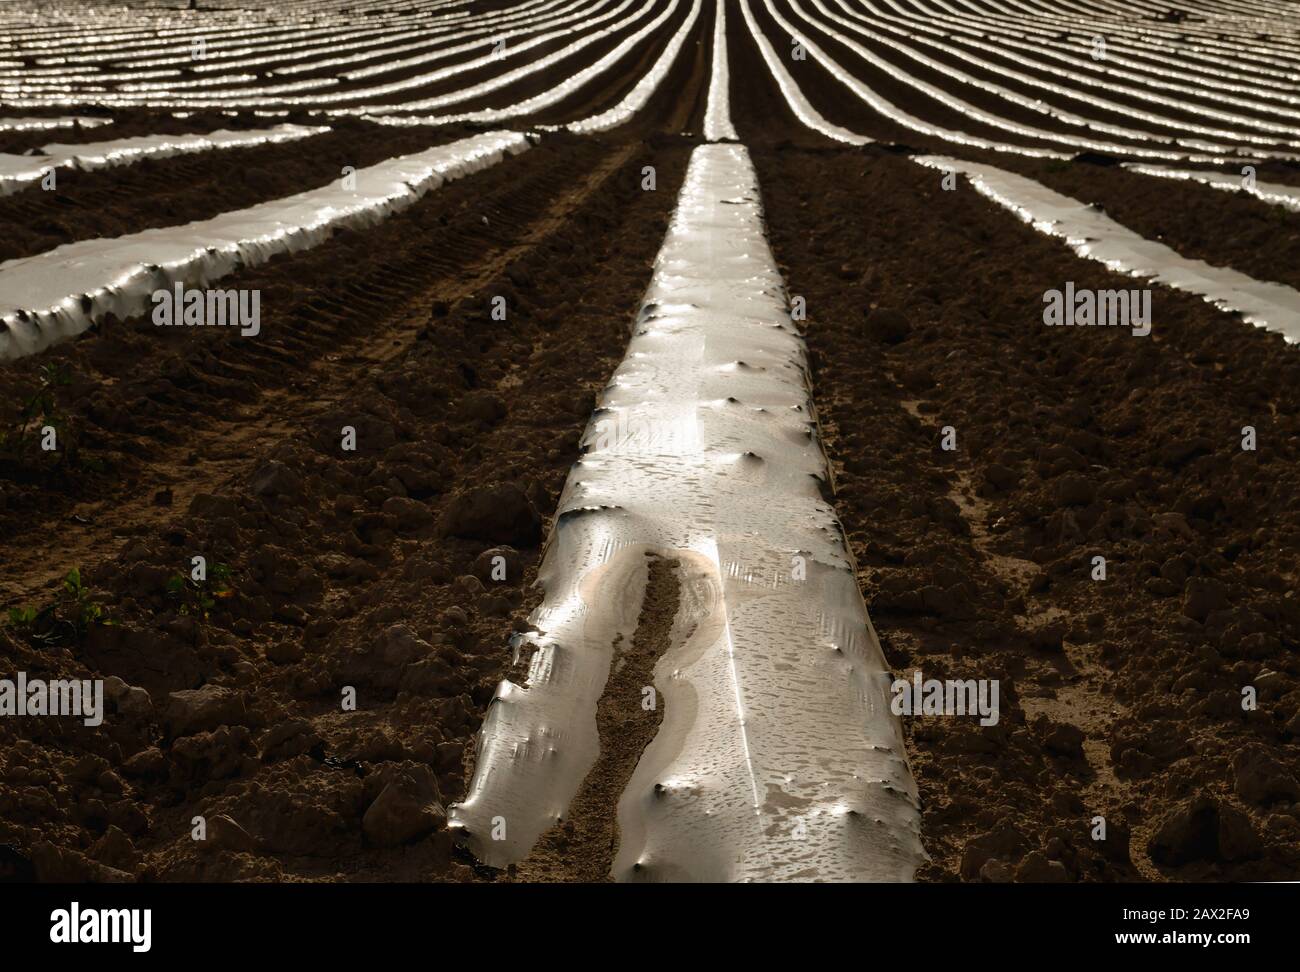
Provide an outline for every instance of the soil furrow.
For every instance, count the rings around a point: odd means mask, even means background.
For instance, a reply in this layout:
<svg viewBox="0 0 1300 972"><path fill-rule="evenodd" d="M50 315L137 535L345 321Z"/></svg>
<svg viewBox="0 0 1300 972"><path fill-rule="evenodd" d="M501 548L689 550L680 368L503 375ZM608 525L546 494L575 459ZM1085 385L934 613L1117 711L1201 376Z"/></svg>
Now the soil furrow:
<svg viewBox="0 0 1300 972"><path fill-rule="evenodd" d="M234 341L226 335L160 333L145 319L125 323L109 321L92 338L12 368L20 390L49 363L68 375L68 392L60 391L59 414L76 442L78 457L74 468L15 465L12 475L30 474L26 491L6 491L6 532L15 542L4 580L6 601L30 596L71 565L104 556L136 519L157 517L153 496L166 489L178 506L213 482L214 467L189 462L189 456L216 453L220 473L222 455L240 456L270 429L285 429L303 413L343 393L336 387L355 370L396 357L412 341L431 302L438 307L472 292L545 234L627 157L631 149L571 144L576 157L586 156L586 178L575 187L551 161L569 154L560 149L536 149L498 168L520 163L524 171L504 176L489 169L477 190L455 182L368 234L344 234L322 248L229 278L224 285L263 291L267 315L262 336ZM311 305L317 291L302 286L338 261L341 250L362 250L398 255L398 260L365 260L348 279L335 276L327 293L356 286L359 295L340 305L341 315L322 315ZM44 552L30 549L25 539L42 526L33 517L80 518L91 521L58 529ZM433 231L404 250L399 242L415 224ZM395 305L375 291L386 285L404 296ZM425 275L427 290L411 292L412 273ZM538 192L551 194L556 202L537 211ZM95 384L113 382L111 395L91 391ZM179 435L185 435L186 455L176 455ZM163 416L187 416L182 428ZM246 369L242 375L227 377L234 368ZM148 354L143 369L135 356Z"/></svg>
<svg viewBox="0 0 1300 972"><path fill-rule="evenodd" d="M647 569L649 576L635 633L629 645L615 645L613 664L595 715L600 741L600 755L570 805L564 821L542 836L527 859L508 870L512 881L533 882L573 881L592 883L608 882L618 847L617 806L645 748L652 741L663 718L658 705L646 710L644 688L654 686L654 664L671 646L671 632L678 608L680 586L676 562L652 558Z"/></svg>
<svg viewBox="0 0 1300 972"><path fill-rule="evenodd" d="M251 148L216 150L86 172L59 170L56 190L43 192L38 186L0 199L0 261L35 255L73 241L118 236L205 219L323 186L342 177L344 165L359 169L401 155L414 153L473 134L469 127L393 129L344 120L334 130L297 142Z"/></svg>
<svg viewBox="0 0 1300 972"><path fill-rule="evenodd" d="M520 224L501 245L467 247L464 292L432 280L419 307L388 308L385 320L353 320L352 344L317 360L323 379L302 378L302 401L291 415L249 415L245 433L232 426L225 469L203 457L207 491L132 523L128 549L84 573L86 584L116 624L38 652L10 628L3 632L6 656L32 672L92 668L146 689L153 700L147 710L113 712L110 731L87 737L54 719L18 740L4 724L0 841L27 848L33 874L81 879L123 871L144 878L226 880L473 879L475 871L454 863L441 809L464 789L463 756L493 688L510 667L509 635L528 614L544 511L551 510L601 382L619 360L672 205L673 193L641 190L641 162L655 163L665 187L681 181L686 147L558 139L533 168L477 188L504 209L517 193ZM449 249L436 227L480 221L473 195L408 210L386 228L406 245L388 256L408 272L433 248ZM70 783L78 765L104 767L93 797L60 784L31 802L18 765ZM200 549L222 567L227 591L186 583L173 592L167 585ZM373 278L354 241L339 238L314 268L357 265L357 280ZM201 686L222 708L200 714L167 693ZM485 297L508 294L509 320L493 322ZM195 813L212 821L209 844L189 839ZM356 453L340 451L339 428L348 423L359 432ZM293 258L298 281L310 276L313 253ZM356 691L357 711L340 711L340 692ZM548 206L536 205L546 177L554 179ZM386 230L380 227L359 245L371 248ZM386 341L361 346L382 325ZM108 331L67 349L105 340Z"/></svg>
<svg viewBox="0 0 1300 972"><path fill-rule="evenodd" d="M1025 174L1056 191L1104 210L1109 216L1144 237L1164 243L1182 255L1215 265L1230 267L1261 281L1275 281L1300 289L1300 214L1257 199L1242 191L1234 193L1199 184L1130 172L1120 167L1079 162L1047 162L974 151L965 155ZM1232 177L1241 179L1240 168Z"/></svg>
<svg viewBox="0 0 1300 972"><path fill-rule="evenodd" d="M988 729L963 719L911 719L910 750L924 802L923 836L934 861L923 875L936 880L1130 880L1137 877L1263 879L1294 871L1296 821L1255 777L1267 765L1287 779L1296 773L1294 706L1299 612L1287 590L1295 573L1293 496L1300 412L1294 360L1277 336L1258 331L1185 296L1156 289L1154 334L1146 339L1108 329L1055 330L1041 324L1042 291L1072 278L1080 288L1129 286L983 202L969 187L945 193L937 177L900 158L869 152L755 154L775 246L793 293L806 296L818 404L839 469L839 496L874 621L896 671L936 678L992 678L1001 682L1001 720ZM1242 688L1259 682L1271 686L1258 709L1242 709ZM1240 428L1254 424L1269 446L1243 452ZM1196 829L1208 821L1222 829L1207 842ZM956 450L943 450L944 427L955 433ZM1106 558L1106 580L1094 579L1098 554ZM1094 839L1097 817L1105 817L1108 838Z"/></svg>
<svg viewBox="0 0 1300 972"><path fill-rule="evenodd" d="M676 717L642 705L672 638L673 619L692 597L683 553L651 557L640 615L633 603L596 715L601 753L564 819L511 871L493 871L453 845L447 807L465 797L478 731L503 679L524 683L543 541L599 394L623 359L704 117L714 17L708 4L664 82L628 125L592 138L547 131L527 153L440 189L378 225L226 277L216 286L260 293L260 335L109 319L77 339L5 366L0 406L0 610L0 677L105 679L106 719L92 730L75 717L0 718L0 876L49 881L607 881L620 842L617 806L648 745ZM1030 228L959 180L913 164L908 150L961 154L1026 174L1191 257L1298 287L1296 214L1236 194L1127 172L1102 155L1060 163L956 147L878 115L809 55L802 61L761 0L747 1L782 63L826 120L879 140L856 150L810 131L793 116L733 0L727 0L731 117L756 166L769 237L807 344L816 417L831 465L834 502L882 648L897 678L991 686L997 713L902 714L930 860L917 877L936 882L1278 881L1300 874L1300 368L1295 349L1190 295L1151 286L1153 329L1043 326L1044 299L1052 289L1148 289ZM148 134L303 123L335 127L302 143L190 155L90 173L60 172L57 189L0 198L0 262L77 240L199 220L322 185L357 167L463 137L480 126L387 127L295 109L282 116L121 110L107 128L0 133L0 152ZM794 633L775 697L792 702L773 737L802 775L758 784L742 707L743 758L716 750L736 771L716 791L773 816L756 854L795 880L827 874L785 845L781 821L803 821L791 782L819 799L836 784L835 760L861 741L822 705L842 695L876 704L845 677L805 703L805 637ZM181 44L174 19L132 11L118 24L65 3L33 14L8 15L23 60L132 55L131 43ZM347 26L439 12L342 1L184 15L235 45L243 34L276 43L323 24ZM1105 15L1169 45L1207 43L1213 57L1293 40L1275 3L1255 16L1232 0L1219 27L1150 10ZM682 0L673 16L586 88L518 125L559 125L612 108L645 76L690 10ZM876 69L774 0L776 8L865 84L915 116L998 141L1033 142L975 122ZM434 115L506 105L554 88L666 7L658 0L648 17L553 67ZM1045 129L1068 129L848 32L847 37L970 103ZM580 23L566 36L501 63L372 100L400 107L533 62L582 35ZM887 822L828 801L826 812L876 851ZM1087 89L1117 102L1215 126L1200 108ZM560 752L548 724L503 759ZM1018 62L1007 48L971 74L1033 94L996 70ZM338 86L356 91L425 72L417 64ZM1260 163L1259 181L1300 183L1300 166ZM1063 95L1047 96L1085 116L1146 128ZM758 551L763 517L731 517ZM745 653L729 643L738 706ZM509 9L509 0L474 0L466 11ZM1087 48L1083 34L1067 31L1050 43ZM248 87L285 81L252 67Z"/></svg>

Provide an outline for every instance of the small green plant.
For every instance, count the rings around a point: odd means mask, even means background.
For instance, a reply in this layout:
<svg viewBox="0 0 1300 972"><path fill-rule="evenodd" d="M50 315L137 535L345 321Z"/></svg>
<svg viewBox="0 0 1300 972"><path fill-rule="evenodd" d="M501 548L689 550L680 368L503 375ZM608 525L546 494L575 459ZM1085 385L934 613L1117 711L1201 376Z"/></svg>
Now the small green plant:
<svg viewBox="0 0 1300 972"><path fill-rule="evenodd" d="M16 422L10 429L0 430L0 452L16 457L23 456L39 438L44 427L54 428L57 441L64 444L59 450L58 465L71 458L75 458L76 449L71 439L68 421L58 404L57 388L72 383L67 367L56 363L46 363L39 368L37 389L22 403Z"/></svg>
<svg viewBox="0 0 1300 972"><path fill-rule="evenodd" d="M227 564L217 563L212 566L210 580L198 581L179 573L169 578L165 586L166 594L180 603L179 613L207 620L218 599L228 598L235 593L230 584L233 573Z"/></svg>
<svg viewBox="0 0 1300 972"><path fill-rule="evenodd" d="M217 597L230 597L234 592L229 583L233 576L233 571L229 566L223 563L216 563L213 567L212 574L214 582L214 591Z"/></svg>
<svg viewBox="0 0 1300 972"><path fill-rule="evenodd" d="M10 608L8 614L9 624L16 627L29 626L36 620L38 613L35 608L29 607L20 608Z"/></svg>
<svg viewBox="0 0 1300 972"><path fill-rule="evenodd" d="M79 637L83 637L92 625L102 622L105 618L105 613L102 605L92 600L89 589L84 585L78 568L72 568L64 579L64 588L71 602L72 612Z"/></svg>
<svg viewBox="0 0 1300 972"><path fill-rule="evenodd" d="M82 642L94 625L115 623L107 616L103 605L94 600L90 589L83 581L79 568L74 567L64 576L61 594L51 603L39 609L30 606L9 608L8 624L19 634L35 645L51 646Z"/></svg>

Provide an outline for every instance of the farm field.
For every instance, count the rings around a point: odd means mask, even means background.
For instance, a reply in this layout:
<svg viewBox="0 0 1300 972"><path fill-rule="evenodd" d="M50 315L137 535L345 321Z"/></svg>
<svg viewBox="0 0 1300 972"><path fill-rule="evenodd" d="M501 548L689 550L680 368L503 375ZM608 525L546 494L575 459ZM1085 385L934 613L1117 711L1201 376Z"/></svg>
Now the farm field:
<svg viewBox="0 0 1300 972"><path fill-rule="evenodd" d="M788 0L354 0L95 4L58 1L0 6L0 881L62 882L601 882L605 881L1258 882L1300 878L1300 22L1300 8L1273 0ZM100 716L32 710L39 687L61 681L101 694Z"/></svg>

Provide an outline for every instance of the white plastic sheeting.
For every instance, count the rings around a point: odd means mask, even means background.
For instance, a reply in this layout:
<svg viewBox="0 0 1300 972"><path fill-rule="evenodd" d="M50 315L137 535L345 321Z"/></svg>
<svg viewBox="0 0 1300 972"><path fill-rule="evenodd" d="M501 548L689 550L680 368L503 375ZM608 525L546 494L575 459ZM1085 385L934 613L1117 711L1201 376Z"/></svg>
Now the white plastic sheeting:
<svg viewBox="0 0 1300 972"><path fill-rule="evenodd" d="M1239 272L1181 256L1167 245L1146 239L1114 221L1099 210L1051 190L1033 180L992 166L936 156L923 156L914 160L932 168L963 173L981 194L1012 211L1039 231L1064 239L1079 255L1104 263L1113 270L1150 279L1155 283L1196 294L1223 310L1239 312L1246 321L1283 334L1290 343L1300 341L1300 292L1279 283L1258 281Z"/></svg>
<svg viewBox="0 0 1300 972"><path fill-rule="evenodd" d="M1200 117L1202 108L1188 100L1199 98L1293 120L1292 111L1256 98L1287 98L1283 93L1225 83L1230 60L1217 64L1208 75L1180 72L1188 56L1195 56L1195 46L1180 41L1176 46L1127 48L1112 29L1080 27L1076 42L1060 44L1060 28L1048 31L1033 29L1031 20L1023 17L1015 28L999 28L991 11L962 21L949 17L907 18L882 14L870 0L864 1L872 16L852 12L847 0L833 0L856 19L893 32L970 63L982 64L996 75L1059 94L1155 125L1173 128L1180 144L1196 146L1187 133L1212 131L1191 120L1163 119L1156 113L1090 94L1088 89L1099 89L1107 95L1127 95L1141 104L1188 111ZM1018 66L1039 70L1061 84L974 58L964 47L1014 59ZM1161 59L1153 75L1124 70L1124 50L1136 50L1144 56ZM1083 51L1084 40L1105 35L1108 50L1104 61L1094 60ZM1249 129L1260 120L1240 113L1213 113L1209 117ZM1217 133L1234 141L1258 140L1239 131ZM930 39L926 35L954 41L959 48ZM1177 92L1173 98L1156 93L1163 89ZM1142 87L1127 87L1122 80L1137 81ZM1188 84L1173 83L1172 78L1180 78Z"/></svg>
<svg viewBox="0 0 1300 972"><path fill-rule="evenodd" d="M850 131L840 126L832 124L811 105L759 27L751 11L748 0L739 0L741 11L751 35L773 77L795 116L806 126L832 139L851 145L863 145L873 142L871 138Z"/></svg>
<svg viewBox="0 0 1300 972"><path fill-rule="evenodd" d="M449 115L433 116L398 116L379 114L365 114L366 120L389 125L436 125L460 123L496 124L546 109L572 95L594 79L607 72L615 63L648 38L654 36L660 27L677 12L679 0L672 0L671 4L633 34L623 39L619 44L596 61L573 73L546 91L517 103L497 109L484 109ZM529 70L542 63L551 64L560 56L567 56L575 46L588 42L586 36L565 50L538 60L525 67ZM419 108L430 101L383 106L384 111ZM612 27L607 34L596 32L588 36L599 38L613 34ZM457 101L464 92L454 92ZM648 11L652 5L647 4L644 9Z"/></svg>
<svg viewBox="0 0 1300 972"><path fill-rule="evenodd" d="M685 41L697 22L701 8L701 0L694 1L686 19L665 47L653 65L626 96L616 105L603 112L567 125L567 130L583 134L606 131L626 123L645 106L671 69Z"/></svg>
<svg viewBox="0 0 1300 972"><path fill-rule="evenodd" d="M1137 145L1125 145L1080 138L1007 121L975 107L936 86L925 84L828 25L811 19L797 0L789 0L790 11L818 25L819 29L868 62L972 121L1001 128L1027 138L1045 139L1065 144L1075 150L1090 149L1142 158L1201 163L1240 162L1239 156L1220 154L1192 154L1188 151ZM805 32L784 16L772 0L755 0L763 5L779 29L804 47L809 57L862 101L883 116L911 130L960 145L1031 157L1065 159L1072 155L1056 149L1012 144L980 137L927 122L901 109L883 97L836 61ZM805 124L825 133L829 124L811 109L794 81L772 51L748 10L748 0L741 0L743 11L771 71L791 107ZM1291 154L1274 152L1271 156L1291 158ZM848 140L841 134L831 134L840 141ZM1207 144L1211 150L1224 147Z"/></svg>
<svg viewBox="0 0 1300 972"><path fill-rule="evenodd" d="M1098 19L1091 11L1083 17L1078 10L1050 13L1042 9L1027 17L1023 11L972 9L960 12L950 4L935 3L947 11L936 13L922 0L913 0L911 12L893 0L883 1L914 24L928 25L971 44L965 35L991 39L1000 49L1014 48L1017 60L1034 67L1044 66L1033 59L1037 54L1063 64L1073 73L1096 72L1088 81L1110 89L1117 79L1131 80L1147 87L1212 97L1216 90L1285 98L1285 91L1267 89L1268 79L1289 83L1298 79L1293 49L1286 51L1286 60L1272 59L1264 49L1251 45L1251 35L1263 30L1285 32L1288 27L1245 18L1215 17L1208 36L1192 21L1163 25L1151 20L1135 22L1127 17ZM1100 65L1089 57L1090 40L1097 35L1106 37L1106 58ZM1228 83L1230 79L1252 82L1246 86ZM859 0L874 9L871 0Z"/></svg>
<svg viewBox="0 0 1300 972"><path fill-rule="evenodd" d="M921 44L931 44L951 56L976 63L1000 77L1016 81L1126 114L1157 126L1166 126L1177 132L1177 137L1168 133L1159 134L1108 124L1048 105L1037 94L1031 95L965 72L944 60L930 57L908 44L872 30L834 12L821 0L812 0L813 6L830 21L877 44L885 46L928 68L943 74L946 82L953 81L993 94L1022 108L1042 113L1064 124L1133 140L1160 141L1176 140L1180 144L1215 152L1230 153L1235 146L1185 139L1186 134L1199 132L1214 137L1227 139L1234 143L1249 142L1264 146L1279 143L1277 138L1210 126L1202 126L1189 120L1175 120L1150 111L1128 108L1118 103L1095 98L1080 90L1038 79L1005 66L995 66L982 62L965 52L941 45L922 37L915 38ZM1015 131L1019 128L1006 119L986 116L994 124ZM1041 133L1037 136L1059 141L1069 139L1066 133ZM884 29L901 34L909 40L914 39L910 33L882 24ZM891 70L885 61L872 61L886 70ZM847 11L847 0L833 0ZM926 91L928 86L916 82L917 90ZM916 79L900 77L911 85Z"/></svg>
<svg viewBox="0 0 1300 972"><path fill-rule="evenodd" d="M715 20L712 53L711 75L704 124L704 137L710 141L734 140L738 137L731 121L729 95L729 73L727 55L726 20L726 0L718 0L715 9Z"/></svg>
<svg viewBox="0 0 1300 972"><path fill-rule="evenodd" d="M1145 154L1153 157L1176 158L1187 157L1188 151L1171 152L1147 146L1123 145L1084 137L1080 135L1053 131L1017 122L984 110L956 96L947 88L928 83L914 76L898 65L883 58L830 25L817 20L796 0L788 0L792 13L804 19L847 47L869 64L933 100L973 121L1025 138L1055 142L1082 149L1106 152ZM820 10L844 23L849 23L831 12L818 0L813 0ZM944 79L961 80L961 75L947 68ZM1211 149L1222 153L1232 152L1231 146L1217 145ZM1197 126L1188 123L1188 130L1197 130ZM788 23L782 19L782 27L789 27ZM1260 138L1266 144L1270 143L1267 138ZM771 10L771 0L765 0ZM1219 132L1224 136L1232 133Z"/></svg>
<svg viewBox="0 0 1300 972"><path fill-rule="evenodd" d="M616 33L652 12L653 2L644 2L625 17L594 30L599 25L625 12L632 3L624 0L619 5L601 14L589 17L581 26L554 32L551 40L577 35L575 40L561 48L509 71L499 73L477 84L433 97L405 101L401 103L377 103L372 100L361 105L329 110L333 113L349 114L381 112L392 110L428 110L481 97L543 70ZM388 96L397 92L425 86L438 80L504 60L503 56L488 53L482 58L456 64L434 72L359 91L347 92L317 101L350 102ZM514 46L515 51L528 49L521 43Z"/></svg>
<svg viewBox="0 0 1300 972"><path fill-rule="evenodd" d="M0 195L8 195L39 182L47 170L63 168L90 170L131 164L145 158L163 158L212 150L250 147L297 140L327 131L328 127L313 127L285 124L268 129L244 131L219 130L203 134L155 135L132 137L109 141L74 145L54 144L46 145L35 155L0 155Z"/></svg>
<svg viewBox="0 0 1300 972"><path fill-rule="evenodd" d="M0 132L33 131L78 127L89 128L105 126L113 123L113 119L92 117L57 117L51 118L35 117L11 118L0 118Z"/></svg>
<svg viewBox="0 0 1300 972"><path fill-rule="evenodd" d="M1168 168L1157 166L1128 163L1124 167L1132 171L1151 176L1198 182L1220 190L1232 192L1243 191L1265 202L1282 206L1294 212L1300 212L1300 187L1283 184L1252 181L1247 185L1240 176L1217 172Z"/></svg>
<svg viewBox="0 0 1300 972"><path fill-rule="evenodd" d="M537 12L519 8L488 15L469 11L431 16L434 7L368 11L372 16L322 17L319 9L286 10L281 3L273 16L286 18L276 26L258 26L262 11L235 12L229 20L218 11L206 11L183 30L147 24L148 40L132 42L103 24L93 9L78 17L70 29L76 34L61 44L67 56L37 56L35 67L19 63L20 71L0 71L5 103L31 106L88 103L169 107L230 105L230 88L225 95L214 89L257 79L243 68L265 73L282 64L300 60L305 54L329 44L331 50L354 50L348 40L386 35L390 48L396 41L418 37L431 41L466 37L485 24L519 23L521 11L528 21L538 21ZM301 82L257 88L254 94L261 96L271 93L337 86L340 80L333 72ZM178 77L181 66L194 76L158 87L143 82L109 90L116 80ZM24 30L15 50L30 59L44 44L31 41ZM200 38L208 45L201 63L195 63L191 45ZM104 70L119 65L146 69L134 71ZM309 98L288 100L306 107L315 103ZM222 28L222 21L236 25Z"/></svg>
<svg viewBox="0 0 1300 972"><path fill-rule="evenodd" d="M1036 149L990 141L928 123L898 108L869 88L832 58L805 33L783 17L770 0L754 0L762 3L779 28L801 44L815 61L832 76L873 109L885 117L915 131L964 145L1042 157L1063 158L1069 157L1053 150ZM805 124L824 133L830 128L842 133L830 135L838 140L858 144L871 140L830 124L812 109L799 87L774 52L749 10L749 0L740 1L752 34L760 45L764 58L792 109Z"/></svg>
<svg viewBox="0 0 1300 972"><path fill-rule="evenodd" d="M555 11L548 8L541 13L516 22L515 29L504 29L500 26L482 26L491 20L485 17L483 23L476 22L474 31L458 32L454 38L459 43L410 57L398 57L395 49L387 48L383 51L385 58L381 63L341 73L340 78L351 81L422 67L430 62L483 48L485 36L491 49L500 45L500 51L488 56L499 61L570 34L597 16L596 8L576 1ZM479 57L465 63L480 66L487 62ZM572 25L559 33L553 29L566 25Z"/></svg>
<svg viewBox="0 0 1300 972"><path fill-rule="evenodd" d="M389 26L388 30L402 33L406 36L418 36L416 40L394 46L390 38L377 35L379 31L365 30L354 34L362 40L332 46L337 56L322 58L300 48L293 52L295 63L274 68L269 73L275 76L289 76L346 67L375 59L379 47L383 56L396 56L419 50L430 51L430 59L438 53L431 50L438 44L446 41L448 30L416 32L406 28ZM473 20L473 30L455 29L451 37L459 42L472 37L501 36L503 29L534 23L542 15L552 15L560 4L560 0L529 0L499 14L479 14Z"/></svg>
<svg viewBox="0 0 1300 972"><path fill-rule="evenodd" d="M355 189L344 188L343 181L209 219L113 238L78 241L32 257L0 263L0 362L32 353L85 331L93 322L111 313L122 320L144 312L154 291L180 281L204 285L243 266L256 266L279 254L301 251L320 244L338 229L368 227L405 208L444 183L488 167L529 147L525 135L497 130L414 154L395 158L355 172Z"/></svg>
<svg viewBox="0 0 1300 972"><path fill-rule="evenodd" d="M713 143L696 149L626 356L604 393L585 437L586 453L569 475L539 577L545 595L526 638L534 650L525 684L502 683L484 721L469 796L452 811L452 825L480 860L500 868L526 857L540 835L560 819L599 755L596 707L621 645L631 644L646 589L648 553L676 561L680 603L669 644L653 670L664 718L618 805L620 844L612 873L619 880L768 881L909 881L922 859L917 801L898 722L890 712L889 673L858 588L841 526L822 492L829 476L811 400L805 346L789 315L782 281L765 238L756 178L744 146Z"/></svg>

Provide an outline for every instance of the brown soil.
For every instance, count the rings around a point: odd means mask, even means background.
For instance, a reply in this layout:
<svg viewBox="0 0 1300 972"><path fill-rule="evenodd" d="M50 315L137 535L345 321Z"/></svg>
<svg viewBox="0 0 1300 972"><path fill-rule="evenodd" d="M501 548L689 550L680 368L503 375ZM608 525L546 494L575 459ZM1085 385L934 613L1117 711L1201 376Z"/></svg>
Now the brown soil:
<svg viewBox="0 0 1300 972"><path fill-rule="evenodd" d="M470 180L446 186L395 221L232 279L231 286L260 287L270 316L259 339L216 347L192 335L165 347L147 322L115 323L12 369L26 383L42 364L57 364L71 375L58 394L83 460L75 470L6 469L5 602L39 605L58 600L56 579L76 565L112 625L95 625L83 638L63 624L0 632L9 666L32 675L110 673L148 691L153 703L139 713L114 712L109 732L84 733L76 720L0 721L0 837L38 877L104 878L114 869L148 880L425 879L471 875L450 861L445 829L409 848L389 849L392 833L362 826L367 810L388 784L406 792L432 769L437 787L424 801L444 805L464 792L463 759L495 684L509 671L509 637L532 607L537 548L600 384L618 361L674 201L672 192L642 192L640 166L654 163L665 186L681 183L687 145L557 138ZM189 834L194 815L229 816L249 835L256 852L201 852ZM230 569L226 584L167 592L198 552ZM192 720L168 694L207 685L220 687L228 709ZM487 490L500 514L486 523L465 522L448 512L455 499ZM509 565L506 583L492 583L485 551L501 547ZM510 319L493 322L487 300L507 295ZM357 452L340 452L342 426L357 428ZM358 712L339 711L343 686L357 689Z"/></svg>
<svg viewBox="0 0 1300 972"><path fill-rule="evenodd" d="M0 198L0 261L42 253L59 245L85 239L116 236L203 219L320 187L340 178L344 165L360 169L399 155L415 153L472 134L467 126L434 130L423 128L392 128L345 120L330 123L333 130L304 140L251 148L215 150L163 159L145 160L125 167L82 172L61 170L57 176L57 192L44 192L37 186Z"/></svg>
<svg viewBox="0 0 1300 972"><path fill-rule="evenodd" d="M508 870L510 880L528 882L578 881L592 883L609 882L619 837L615 810L645 748L652 742L662 720L662 711L657 704L653 710L643 708L643 688L654 684L653 670L657 660L670 648L671 630L680 602L676 562L651 561L648 582L635 634L630 645L614 645L614 663L596 711L601 753L570 806L566 819L541 837L528 858Z"/></svg>
<svg viewBox="0 0 1300 972"><path fill-rule="evenodd" d="M1116 167L1074 162L1045 162L1007 157L985 157L992 164L1021 173L1081 202L1098 205L1112 218L1146 238L1161 241L1184 256L1219 266L1229 266L1258 280L1284 283L1294 288L1300 286L1300 214L1260 200L1243 191L1231 192L1199 184L1140 174ZM1240 179L1240 169L1233 178Z"/></svg>
<svg viewBox="0 0 1300 972"><path fill-rule="evenodd" d="M792 292L807 298L816 395L837 467L839 509L853 543L872 617L896 671L936 678L996 678L1001 682L1002 718L996 728L936 717L909 722L910 751L924 802L922 832L933 861L921 874L930 880L1282 879L1300 867L1300 813L1292 790L1300 765L1300 673L1296 490L1300 476L1300 363L1281 340L1216 312L1197 299L1158 290L1154 335L1047 329L1041 323L1041 292L1068 279L1083 287L1122 287L1121 280L984 203L969 187L945 194L935 174L887 153L757 151L773 244ZM1221 830L1202 841L1200 803L1208 797ZM1259 450L1242 451L1240 427L1257 427ZM1243 712L1242 688L1257 687L1259 708ZM956 429L958 450L941 449L942 427ZM1092 580L1094 555L1107 558L1106 581ZM1097 815L1108 822L1106 842L1091 839Z"/></svg>
<svg viewBox="0 0 1300 972"><path fill-rule="evenodd" d="M6 366L0 405L0 606L50 608L34 621L0 626L0 675L117 677L104 728L88 732L77 719L0 719L0 878L146 881L605 880L615 844L617 797L660 716L639 709L676 595L672 565L657 562L639 629L599 708L603 756L570 815L513 874L487 871L450 845L445 807L464 793L483 710L501 678L520 678L509 643L541 596L533 587L542 538L598 391L621 358L694 143L705 105L713 17L706 12L663 87L633 124L597 139L550 133L524 155L441 189L378 227L225 279L224 286L262 290L262 334L253 339L111 319L75 341ZM1042 294L1048 288L1130 286L961 186L956 192L888 146L849 150L807 131L789 113L733 4L728 11L733 117L757 165L774 249L792 294L806 298L815 395L836 472L837 500L875 626L897 675L999 680L1000 723L923 716L907 721L909 750L923 800L926 881L1276 880L1300 873L1300 500L1300 358L1280 340L1188 296L1156 289L1153 335L1042 326ZM342 164L365 164L465 134L343 124L307 145L227 152L62 178L59 191L0 199L8 255L195 218L326 183ZM998 158L1187 253L1269 279L1296 282L1294 225L1249 199L1081 163L1053 166ZM953 152L874 115L813 62L786 62L812 102L834 123L920 149ZM668 27L593 86L534 122L562 122L616 104L662 48ZM266 120L129 115L86 138L264 124ZM21 413L47 382L62 448L53 456L21 443ZM0 140L0 147L72 140L66 133ZM640 190L642 166L657 167L658 192ZM206 557L207 580L187 581L195 555ZM488 313L494 295L507 297L507 321ZM563 70L533 79L531 93L560 81ZM208 840L192 840L193 817L207 819ZM900 91L900 106L941 120ZM1241 449L1245 425L1256 429L1257 449ZM82 594L63 585L79 567Z"/></svg>
<svg viewBox="0 0 1300 972"><path fill-rule="evenodd" d="M128 111L112 113L96 107L82 110L58 112L36 112L16 109L3 117L113 117L113 124L104 126L61 128L25 131L0 132L0 152L18 154L36 151L48 144L80 144L159 134L169 135L202 133L224 128L232 130L267 127L268 120L250 115L225 116L219 112L199 112L182 119L152 111Z"/></svg>

